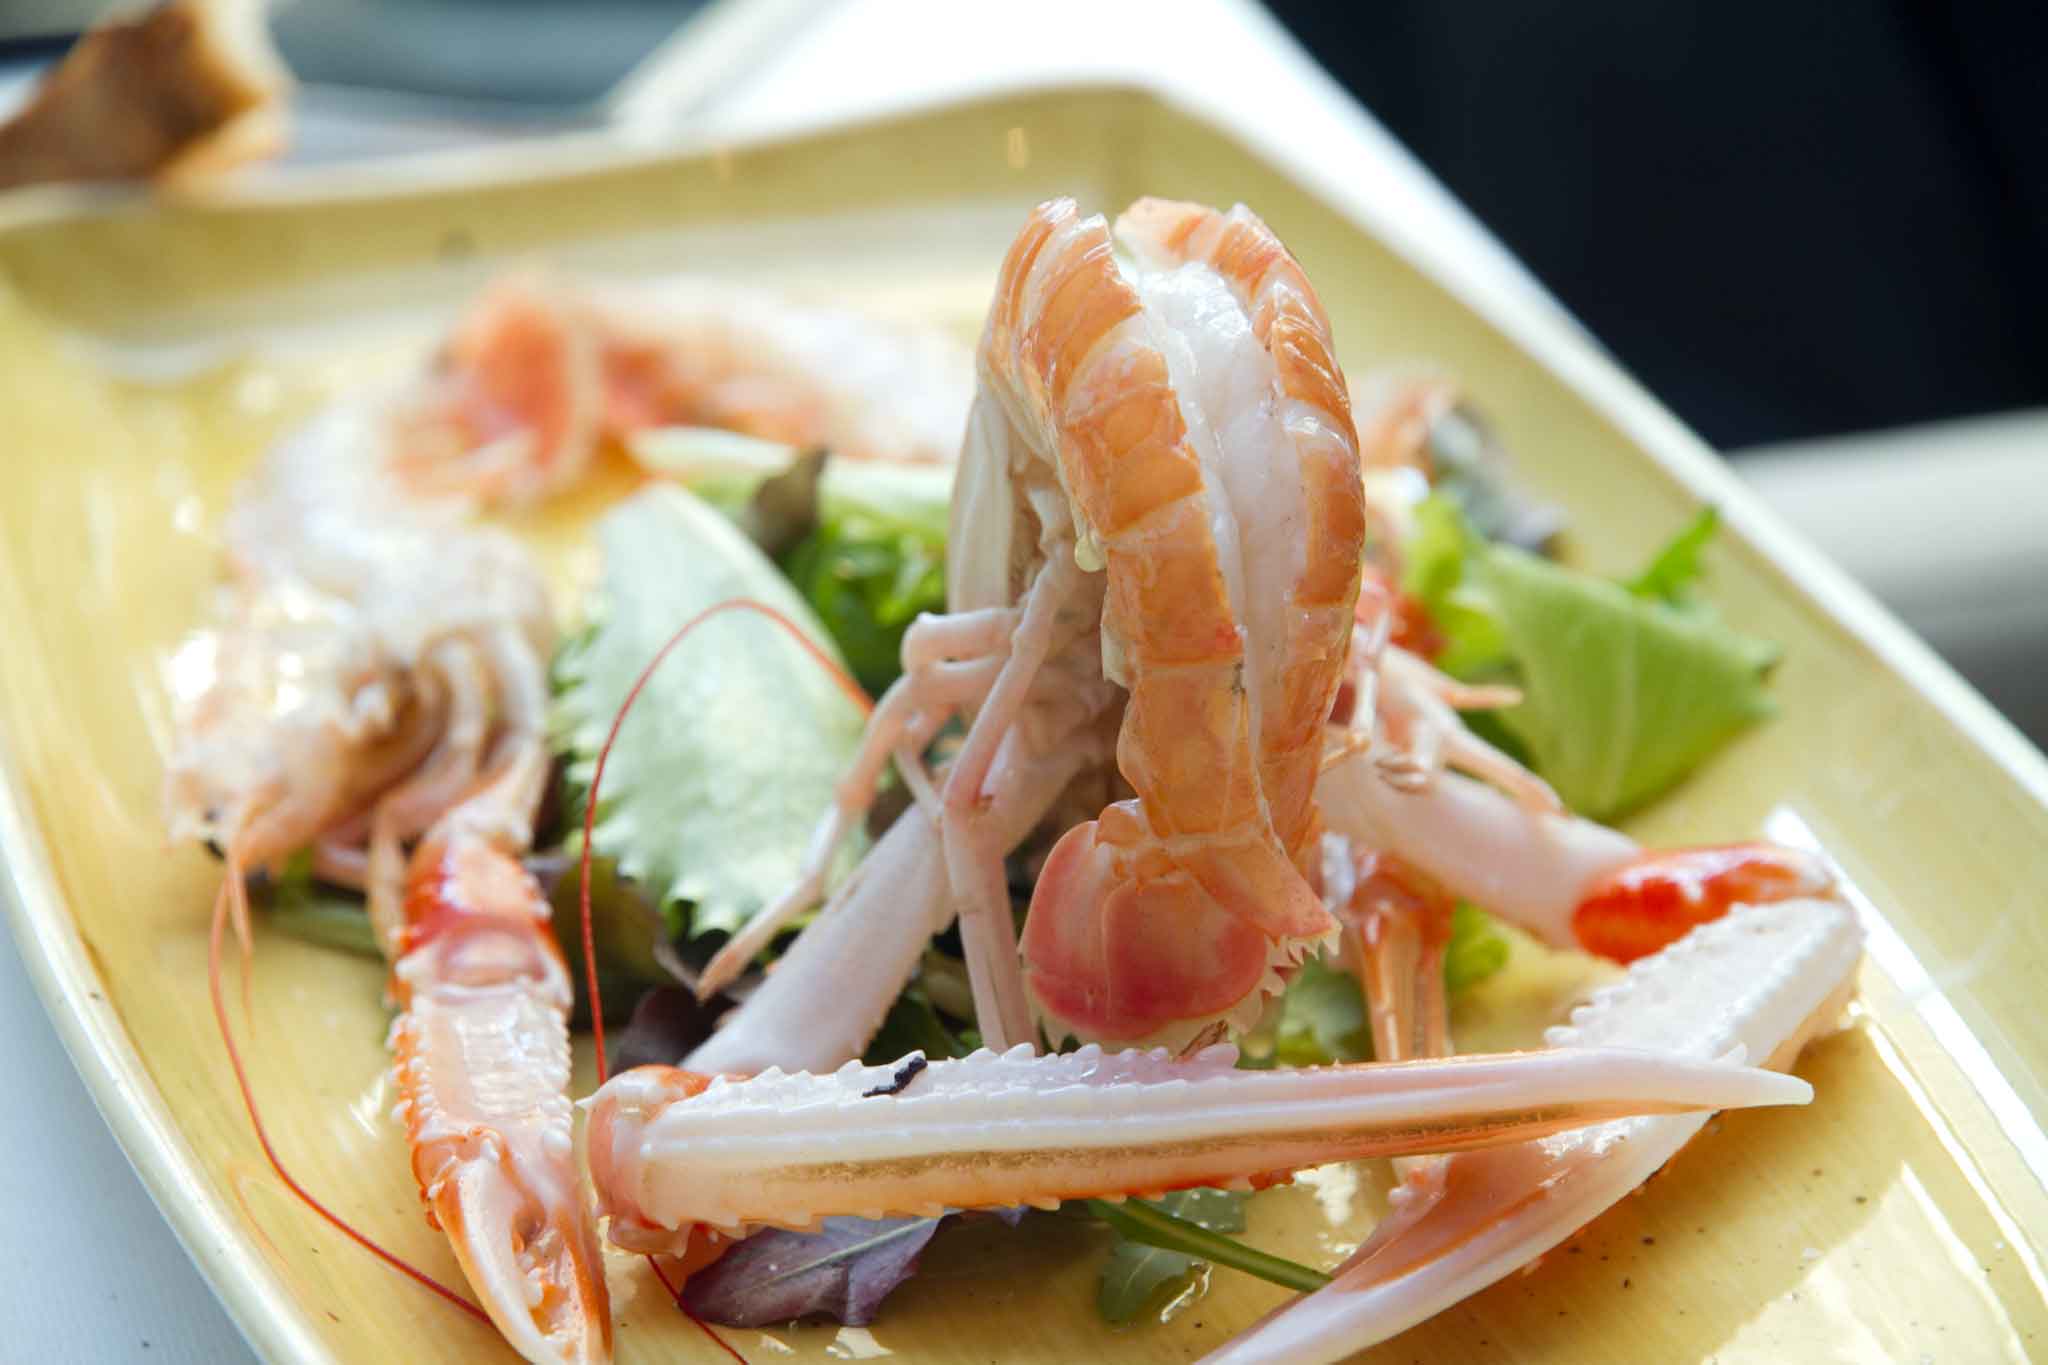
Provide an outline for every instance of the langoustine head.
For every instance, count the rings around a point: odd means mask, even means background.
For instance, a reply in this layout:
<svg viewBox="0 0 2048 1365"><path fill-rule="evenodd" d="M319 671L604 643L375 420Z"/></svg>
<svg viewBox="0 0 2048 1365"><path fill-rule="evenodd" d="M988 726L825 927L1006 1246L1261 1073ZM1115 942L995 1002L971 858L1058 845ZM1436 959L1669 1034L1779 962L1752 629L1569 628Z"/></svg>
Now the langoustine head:
<svg viewBox="0 0 2048 1365"><path fill-rule="evenodd" d="M373 797L419 763L433 747L444 721L444 696L419 682L338 604L287 588L268 592L239 592L222 628L189 638L167 666L180 740L167 765L164 798L172 837L208 843L238 870L274 865L362 812Z"/></svg>
<svg viewBox="0 0 2048 1365"><path fill-rule="evenodd" d="M1365 530L1356 441L1324 317L1296 262L1251 213L1142 200L1117 229L1136 263L1118 262L1106 223L1061 200L1036 210L1005 261L981 350L983 389L969 437L997 447L988 464L1056 469L1059 505L1028 487L1039 524L1071 518L1075 559L1104 573L1103 671L1128 691L1117 764L1137 795L1066 833L1041 872L1023 942L1028 985L1043 1022L1054 1035L1183 1045L1219 1025L1246 1025L1291 967L1335 930L1309 879L1317 828L1312 795L1324 728L1348 646Z"/></svg>

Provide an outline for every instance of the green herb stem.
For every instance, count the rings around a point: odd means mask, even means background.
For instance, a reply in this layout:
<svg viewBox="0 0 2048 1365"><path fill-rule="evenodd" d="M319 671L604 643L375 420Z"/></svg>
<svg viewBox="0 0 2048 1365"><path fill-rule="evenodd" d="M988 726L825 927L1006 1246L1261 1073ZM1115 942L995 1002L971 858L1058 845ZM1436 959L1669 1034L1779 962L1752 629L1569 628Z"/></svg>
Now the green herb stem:
<svg viewBox="0 0 2048 1365"><path fill-rule="evenodd" d="M270 909L266 918L272 926L295 938L373 958L382 958L368 916L360 906L338 900L317 899L274 905Z"/></svg>
<svg viewBox="0 0 2048 1365"><path fill-rule="evenodd" d="M1140 1200L1113 1203L1101 1200L1089 1200L1089 1209L1126 1239L1232 1268L1306 1294L1329 1284L1330 1276L1298 1263L1252 1249L1231 1238L1211 1231Z"/></svg>

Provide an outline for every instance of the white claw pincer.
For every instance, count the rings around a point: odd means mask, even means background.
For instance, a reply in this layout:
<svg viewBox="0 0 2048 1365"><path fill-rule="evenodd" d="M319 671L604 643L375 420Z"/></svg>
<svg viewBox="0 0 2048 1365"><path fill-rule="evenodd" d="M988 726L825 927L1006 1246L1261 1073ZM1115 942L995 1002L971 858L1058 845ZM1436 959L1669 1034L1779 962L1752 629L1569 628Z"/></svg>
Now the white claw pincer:
<svg viewBox="0 0 2048 1365"><path fill-rule="evenodd" d="M1639 1186L1701 1129L1708 1115L1624 1118L1547 1139L1454 1156L1393 1212L1325 1287L1284 1306L1204 1360L1207 1365L1335 1361L1391 1337L1530 1263ZM1829 1027L1846 1001L1863 948L1855 912L1837 901L1805 900L1739 908L1632 967L1626 979L1602 992L1548 1039L1559 1054L1592 1052L1620 1041L1706 1058L1736 1048L1772 1067L1788 1067L1811 1036Z"/></svg>

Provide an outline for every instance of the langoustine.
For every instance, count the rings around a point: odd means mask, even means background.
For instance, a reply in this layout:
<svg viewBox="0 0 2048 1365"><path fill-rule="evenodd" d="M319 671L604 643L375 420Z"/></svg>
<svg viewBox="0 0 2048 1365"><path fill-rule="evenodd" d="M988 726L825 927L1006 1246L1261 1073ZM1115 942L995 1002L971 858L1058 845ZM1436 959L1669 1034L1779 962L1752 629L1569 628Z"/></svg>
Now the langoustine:
<svg viewBox="0 0 2048 1365"><path fill-rule="evenodd" d="M1045 256L1062 249L1089 271L1098 320L1065 333L1061 275L1045 277L1011 344L1044 371L1056 426L1063 480L1109 585L1103 644L1129 694L1117 757L1137 796L1062 836L1036 886L1022 946L1031 996L1050 1032L1183 1044L1212 1026L1246 1027L1301 959L1335 931L1311 883L1318 823L1311 799L1324 731L1348 647L1365 533L1356 440L1325 317L1297 263L1254 215L1146 199L1119 217L1116 234L1137 260L1129 275L1116 274L1107 231L1062 206L1047 216ZM1005 281L1034 266L1036 223L1013 250ZM1116 386L1115 407L1082 389L1093 369ZM1041 337L1057 338L1065 353L1045 354Z"/></svg>
<svg viewBox="0 0 2048 1365"><path fill-rule="evenodd" d="M545 661L553 630L537 569L512 541L461 523L459 509L399 497L386 479L383 413L375 407L332 409L281 444L230 515L222 630L190 641L175 670L205 684L180 704L181 742L166 781L173 831L212 840L227 864L220 906L248 945L245 874L309 847L322 874L366 888L374 932L390 963L399 1104L421 1193L492 1320L529 1359L592 1362L610 1358L610 1316L600 1253L573 1151L567 1025L571 994L543 897L520 865L547 775ZM403 844L424 834L408 859Z"/></svg>
<svg viewBox="0 0 2048 1365"><path fill-rule="evenodd" d="M1340 920L1363 927L1346 902L1356 884L1378 889L1367 904L1388 905L1389 883L1394 891L1422 886L1401 911L1378 916L1382 928L1393 926L1371 952L1355 952L1363 978L1379 994L1402 979L1412 983L1435 981L1435 990L1411 988L1397 1005L1375 1011L1378 1026L1391 1057L1417 1057L1425 1065L1459 1065L1428 1060L1449 1052L1449 1040L1441 1019L1440 942L1431 939L1428 927L1448 899L1431 875L1537 929L1554 944L1603 948L1615 957L1636 957L1753 898L1787 901L1824 893L1829 889L1825 871L1795 856L1756 845L1731 850L1682 850L1646 856L1631 840L1568 815L1543 784L1496 751L1473 740L1456 719L1454 706L1499 705L1512 699L1508 692L1460 689L1411 654L1385 647L1388 630L1364 650L1366 676L1354 681L1351 723L1364 734L1337 735L1328 754L1321 751L1323 723L1343 656L1343 645L1319 652L1311 648L1287 660L1306 674L1290 679L1300 696L1320 696L1322 709L1308 712L1317 763L1328 768L1316 800L1340 835L1323 850L1345 869L1346 888L1332 898L1340 912L1301 937L1314 944L1334 933ZM1219 302L1231 292L1208 279L1161 285L1157 279L1134 290L1111 260L1106 233L1098 221L1082 222L1069 205L1051 205L1037 214L1010 255L984 342L984 394L978 402L968 450L994 451L1004 458L969 462L967 470L989 467L1002 476L980 486L965 480L956 504L956 529L962 514L1006 492L1032 514L1014 523L1034 530L1064 520L1074 528L1072 543L1083 568L1110 563L1113 547L1082 500L1092 491L1097 513L1117 510L1115 500L1086 482L1086 464L1062 468L1059 488L1020 491L1004 484L1019 471L1064 455L1063 442L1074 440L1085 451L1113 450L1131 463L1124 468L1109 462L1102 467L1129 478L1138 467L1170 489L1177 461L1157 455L1162 442L1169 451L1186 440L1185 432L1200 429L1209 446L1177 466L1186 471L1191 465L1206 497L1226 504L1233 494L1211 420L1218 415L1205 408L1207 397L1189 402L1172 385L1183 380L1198 388L1202 381L1193 353L1199 348L1167 321L1178 308L1177 323L1203 325L1228 314ZM779 1121L768 1107L775 1102L749 1097L766 1092L671 1072L666 1077L621 1079L596 1102L604 1141L596 1158L601 1197L615 1213L615 1235L658 1245L693 1217L778 1221L832 1209L792 1208L766 1193L751 1211L739 1203L719 1203L716 1194L664 1204L660 1218L650 1218L649 1204L691 1187L693 1117L661 1120L656 1115L704 1114L715 1110L738 1118L751 1141L773 1132ZM1282 956L1266 956L1253 984L1234 995L1218 991L1214 1000L1180 989L1190 983L1185 971L1165 973L1166 988L1136 971L1148 953L1163 953L1158 932L1175 933L1186 924L1162 915L1150 936L1134 934L1135 950L1121 955L1104 953L1097 939L1084 966L1098 988L1078 993L1087 1020L1080 1029L1059 1009L1035 1000L1045 1018L1083 1036L1118 1036L1134 1017L1156 1024L1161 1014L1193 1024L1181 1037L1205 1036L1200 1031L1227 1024L1276 986L1301 949L1282 949ZM1156 605L1162 615L1176 617L1177 599L1145 597L1169 584L1184 598L1195 583L1197 603L1219 602L1222 617L1244 650L1246 642L1262 642L1269 649L1278 638L1270 629L1254 630L1246 605L1242 559L1233 580L1218 542L1227 543L1240 509L1212 507L1206 545L1201 535L1184 538L1192 559L1167 555L1157 562L1135 555L1126 570L1120 618L1115 572L1106 588L1104 675L1114 681L1130 683L1134 672L1156 664L1140 656L1134 670L1131 642L1115 629L1121 621L1143 620L1142 609ZM1226 216L1183 206L1143 205L1132 230L1155 254L1167 249L1175 269L1227 261L1242 270L1241 293L1253 298L1278 273L1285 294L1315 322L1312 293L1261 225L1242 211ZM1291 854L1288 860L1304 886L1312 884L1307 867L1319 822L1304 798L1299 804L1285 800L1287 760L1268 750L1254 761L1262 769L1253 781L1261 800L1251 839L1275 836L1283 825L1290 835L1273 841ZM1133 868L1106 878L1096 869L1078 877L1055 861L1034 897L1033 918L1026 921L1026 959L1030 963L1040 905L1049 905L1072 926L1098 923L1092 919L1117 894L1116 886ZM1264 709L1244 702L1257 665L1231 664L1246 681L1218 710L1185 713L1183 726L1172 733L1172 740L1225 746L1220 752L1248 755L1259 750L1249 733L1254 712L1265 720ZM1020 580L1015 538L995 541L998 553L987 550L987 541L977 545L979 572L970 565L964 579L984 602L1007 582L1012 600L1030 602L1046 588L1041 562ZM845 1195L850 1212L906 1211L946 1200L930 1190L906 1192L898 1168L877 1182L867 1182L857 1160L831 1168L852 1185ZM1184 797L1206 779L1202 797L1212 803L1228 803L1230 781L1245 770L1244 762L1185 764L1167 791ZM1657 969L1645 966L1643 980L1620 997L1637 1002L1655 1025L1681 1031L1697 1020L1661 999ZM1120 376L1109 394L1087 393L1091 401L1077 406L1081 420L1073 432L1062 429L1056 404L1077 389L1084 392L1089 366L1122 363ZM1452 1170L1440 1157L1413 1163L1412 1212L1433 1207L1443 1199ZM1232 381L1242 382L1247 369L1270 386L1264 392L1300 404L1269 377L1274 373L1244 364L1242 352L1206 375L1218 395L1228 395ZM877 1075L855 1070L832 1083L775 1079L775 1086L817 1087L811 1097L828 1115L824 1122L844 1122L831 1114L833 1095ZM984 1022L1003 1016L1002 958L970 957L995 983L994 989L977 993L977 1013ZM1184 951L1196 975L1213 974L1219 958L1233 963L1245 955L1217 952L1213 934L1192 934L1198 951ZM971 904L976 861L949 861L948 872L956 902ZM1144 1184L1143 1179L1096 1172L1073 1187L1093 1194L1125 1192L1119 1187ZM1142 875L1171 877L1186 871L1175 866L1188 852L1188 844L1174 846L1173 856L1156 856ZM1161 502L1157 485L1140 492L1119 490L1142 522ZM1182 905L1198 905L1211 889L1199 877L1183 878L1172 894ZM1033 307L1046 307L1057 343L1016 324ZM954 1103L961 1122L973 1123L975 1095L942 1091L932 1098ZM1141 848L1147 839L1145 819L1123 815L1117 833ZM1136 1014L1123 1007L1099 1008L1121 989L1151 996ZM1155 300L1163 317L1147 317L1136 342L1118 330ZM1055 1198L1072 1191L1033 1190L1028 1183L1003 1187L1002 1198ZM830 923L841 939L858 931L844 911L829 913L811 933ZM936 820L960 819L967 812L954 802L926 799L922 809L937 807ZM1285 1120L1276 1110L1261 1137L1275 1148L1283 1146ZM1340 621L1329 632L1349 642L1352 612L1340 591ZM925 1159L968 1159L972 1144L925 1153ZM975 1182L968 1179L947 1187L947 1197L970 1203ZM1319 336L1315 328L1296 329L1289 338L1298 366L1304 339ZM1172 363L1143 353L1163 331L1170 339L1160 344L1177 359ZM938 872L928 856L916 867L921 887L932 886ZM1276 584L1285 582L1268 567L1260 601L1271 605ZM1325 403L1305 425L1343 415L1340 403ZM1289 885L1284 879L1258 884L1285 903ZM917 922L937 927L947 915L927 905ZM1247 909L1260 907L1247 882L1234 887ZM1032 363L1020 368L998 348L992 366L992 345L1006 346ZM1131 420L1132 406L1115 400L1137 396L1149 421ZM1125 727L1119 760L1131 758L1134 730ZM1693 931L1703 942L1719 945L1728 931ZM1142 1110L1161 1103L1133 1089L1129 1099ZM1251 1179L1251 1173L1221 1170L1207 1172L1208 1178ZM1124 446L1102 444L1111 432L1128 437L1135 431L1138 438ZM1199 584L1222 578L1221 591L1203 599ZM1457 1144L1440 1135L1410 1150L1420 1151L1431 1142L1441 1151ZM1131 1115L1113 1121L1137 1130L1149 1116ZM1357 545L1353 544L1347 571L1356 592ZM1660 898L1679 907L1677 913L1651 914ZM1284 934L1260 946L1262 956L1280 950ZM791 1135L797 1147L820 1140L815 1132ZM1048 1060L1044 1086L1052 1089L1058 1063ZM1487 784L1444 771L1462 769L1499 785ZM1212 658L1199 652L1176 660L1178 665ZM1321 361L1328 362L1327 333L1321 332ZM1157 747L1171 758L1171 746L1162 732ZM1045 936L1056 959L1060 949L1057 935ZM1002 1058L1023 1068L1033 1066L1023 1056ZM1341 376L1320 391L1341 393ZM1215 347L1218 354L1228 354L1212 337L1200 344ZM701 1099L720 1086L721 1102ZM1071 1156L1077 1166L1087 1167L1086 1153ZM1387 1238L1399 1236L1400 1224L1389 1224ZM1230 412L1228 396L1218 401L1219 412ZM1835 913L1823 905L1816 923ZM1662 926L1644 929L1644 921L1662 919ZM1229 644L1215 657L1232 660ZM1277 806L1295 817L1276 820ZM1070 583L1058 583L1055 591L1075 591ZM1026 1083L1020 1094L1042 1094ZM1047 431L1047 437L1032 439L1032 431ZM1592 925L1592 932L1578 935L1575 930ZM980 783L995 765L981 769ZM1281 778L1267 791L1267 778ZM1348 447L1356 470L1355 445Z"/></svg>
<svg viewBox="0 0 2048 1365"><path fill-rule="evenodd" d="M529 274L501 279L472 306L445 340L432 367L409 387L397 407L395 467L416 489L507 502L531 501L575 486L602 443L663 426L715 427L799 447L825 446L841 458L945 466L955 455L973 378L965 354L944 336L702 281L635 290L560 282Z"/></svg>
<svg viewBox="0 0 2048 1365"><path fill-rule="evenodd" d="M1059 200L1035 211L1005 261L980 350L981 387L969 418L949 541L967 553L949 568L949 614L905 638L905 678L879 706L847 793L820 837L826 848L893 754L943 851L943 884L928 860L914 892L938 927L956 908L983 1037L1001 1046L1035 1037L1034 1013L1078 1037L1187 1042L1204 1031L1248 1023L1294 965L1336 931L1305 871L1317 854L1311 790L1350 632L1363 530L1357 459L1342 385L1319 309L1291 257L1248 212L1185 218L1182 206L1142 202L1123 224L1150 262L1127 273L1114 256L1108 225ZM1096 732L1114 723L1118 770L1137 795L1066 831L1037 880L1020 965L1000 860L1045 809L1043 789L1015 823L1003 817L1035 770L1032 754L1072 750L1046 736ZM958 709L972 721L938 793L916 757L937 724ZM754 951L799 895L729 945L712 980ZM690 1065L716 1069L733 1055L715 1039ZM802 937L776 976L814 962ZM831 934L844 910L830 910L805 936ZM768 1012L749 1001L735 1028Z"/></svg>

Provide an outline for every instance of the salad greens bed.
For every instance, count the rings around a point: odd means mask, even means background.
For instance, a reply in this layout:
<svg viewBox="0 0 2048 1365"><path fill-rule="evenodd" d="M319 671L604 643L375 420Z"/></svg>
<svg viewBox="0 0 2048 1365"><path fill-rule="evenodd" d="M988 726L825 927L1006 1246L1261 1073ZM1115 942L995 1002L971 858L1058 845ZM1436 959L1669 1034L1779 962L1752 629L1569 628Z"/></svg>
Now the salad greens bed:
<svg viewBox="0 0 2048 1365"><path fill-rule="evenodd" d="M530 866L549 892L559 924L576 923L579 842L590 777L614 716L650 659L678 628L713 605L740 596L770 605L875 695L895 679L901 634L919 612L943 610L949 471L857 464L724 433L676 429L635 438L635 457L677 482L646 488L602 519L603 579L554 663L558 781ZM650 679L611 753L593 831L593 916L600 982L617 1065L677 1060L706 1035L729 998L700 1005L687 987L710 952L789 882L862 732L863 712L790 635L751 612L728 612L705 622ZM1403 591L1424 609L1442 646L1435 663L1462 680L1513 683L1522 703L1468 720L1551 782L1574 810L1601 820L1622 816L1663 794L1738 732L1772 713L1765 685L1776 647L1727 627L1698 596L1716 515L1706 509L1635 576L1619 582L1579 572L1522 546L1555 544L1554 525L1479 464L1454 464L1436 492L1415 505L1400 556ZM885 1295L909 1276L943 1219L828 1219L816 1232L762 1232L688 1280L685 1303L706 1320L746 1327L818 1314L849 1325L870 1322ZM1107 1321L1128 1323L1183 1295L1216 1264L1309 1290L1327 1277L1242 1244L1249 1194L1190 1189L1156 1200L1070 1206L1056 1216L1092 1218L1114 1235L1100 1272L1098 1306ZM1355 979L1328 962L1309 960L1244 1051L1244 1066L1309 1065L1371 1058L1366 1008ZM956 939L937 939L871 1044L868 1060L964 1056L978 1044ZM260 888L275 927L323 944L376 956L359 897L318 883L302 858ZM1445 970L1454 997L1500 971L1511 949L1482 907L1458 905ZM577 1023L588 1023L579 934L559 934L579 991Z"/></svg>

